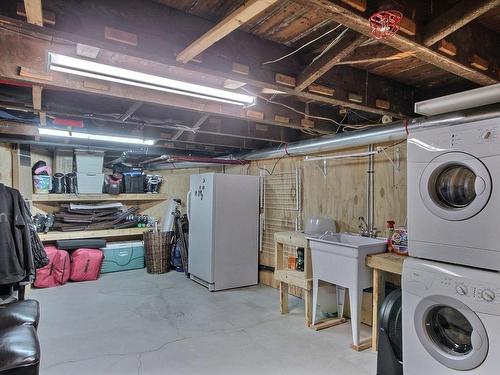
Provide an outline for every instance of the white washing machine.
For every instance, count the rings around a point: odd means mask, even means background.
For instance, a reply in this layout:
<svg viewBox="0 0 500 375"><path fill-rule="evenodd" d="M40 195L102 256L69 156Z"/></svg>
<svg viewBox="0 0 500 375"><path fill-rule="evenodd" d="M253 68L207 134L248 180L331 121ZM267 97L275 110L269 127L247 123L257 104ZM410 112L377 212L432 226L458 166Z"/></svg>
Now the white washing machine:
<svg viewBox="0 0 500 375"><path fill-rule="evenodd" d="M402 280L403 367L405 375L492 375L500 373L500 274L494 271L482 270L412 258L404 261Z"/></svg>
<svg viewBox="0 0 500 375"><path fill-rule="evenodd" d="M500 189L496 188L500 185L500 119L493 119L449 127L438 127L412 131L408 138L408 223L409 255L416 257L495 270L500 270Z"/></svg>

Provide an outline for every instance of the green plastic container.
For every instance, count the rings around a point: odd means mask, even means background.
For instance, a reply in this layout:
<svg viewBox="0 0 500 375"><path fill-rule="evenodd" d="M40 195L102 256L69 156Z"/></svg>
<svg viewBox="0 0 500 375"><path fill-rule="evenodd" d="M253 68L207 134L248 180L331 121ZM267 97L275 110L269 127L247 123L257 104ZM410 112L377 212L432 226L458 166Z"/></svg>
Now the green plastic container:
<svg viewBox="0 0 500 375"><path fill-rule="evenodd" d="M104 248L102 250L104 254L104 259L101 270L101 273L109 273L144 268L145 266L144 245L142 241L130 241L126 242L120 242L110 243Z"/></svg>

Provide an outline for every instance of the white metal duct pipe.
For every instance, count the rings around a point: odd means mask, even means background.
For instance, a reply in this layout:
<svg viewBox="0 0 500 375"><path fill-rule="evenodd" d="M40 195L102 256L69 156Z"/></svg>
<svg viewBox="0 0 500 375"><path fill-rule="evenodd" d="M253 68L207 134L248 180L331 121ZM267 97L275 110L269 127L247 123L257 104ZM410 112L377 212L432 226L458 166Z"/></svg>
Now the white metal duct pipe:
<svg viewBox="0 0 500 375"><path fill-rule="evenodd" d="M407 138L407 132L413 129L440 126L450 126L494 118L500 118L500 103L491 105L428 117L422 117L406 121L398 121L393 123L368 130L330 135L290 143L285 147L257 150L232 156L235 158L243 160L257 160L278 158L287 155L306 155L315 153L324 152L388 142L403 140Z"/></svg>

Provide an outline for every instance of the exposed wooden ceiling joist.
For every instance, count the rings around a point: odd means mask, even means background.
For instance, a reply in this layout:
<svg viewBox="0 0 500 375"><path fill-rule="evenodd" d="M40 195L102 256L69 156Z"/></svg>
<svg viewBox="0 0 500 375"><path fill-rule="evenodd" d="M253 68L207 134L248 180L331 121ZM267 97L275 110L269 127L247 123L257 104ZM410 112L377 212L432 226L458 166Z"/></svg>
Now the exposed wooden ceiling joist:
<svg viewBox="0 0 500 375"><path fill-rule="evenodd" d="M27 36L15 37L17 33L5 30L0 30L0 49L4 51L2 64L0 66L0 77L56 88L83 92L179 108L192 111L219 115L246 120L256 120L247 116L247 111L240 106L197 99L186 96L172 94L151 90L142 89L138 87L105 82L105 84L78 76L55 72L47 72L45 62L48 51L70 55L74 55L74 47L69 43L55 44L48 41ZM296 129L304 129L300 122L302 116L286 108L265 103L259 103L251 110L263 113L263 118L256 121L265 124ZM132 67L139 66L146 71L149 69L153 72L168 72L173 70L171 66L140 58L121 54L101 49L99 62L116 66ZM285 124L274 120L276 114L290 117L290 123ZM20 67L27 67L30 72L30 75L19 75ZM30 51L30 55L26 55L25 51Z"/></svg>
<svg viewBox="0 0 500 375"><path fill-rule="evenodd" d="M232 32L266 9L275 4L279 0L248 0L241 6L196 40L178 54L176 59L180 62L187 63L212 45Z"/></svg>
<svg viewBox="0 0 500 375"><path fill-rule="evenodd" d="M304 90L331 69L338 63L353 53L355 49L359 47L362 43L368 39L365 35L361 35L354 31L348 30L338 44L333 48L306 68L299 76L297 80L297 84L295 90L300 92Z"/></svg>
<svg viewBox="0 0 500 375"><path fill-rule="evenodd" d="M193 125L192 130L198 130L208 118L210 116L207 114L203 114L197 122ZM181 129L170 139L175 140L179 139L186 130L183 130Z"/></svg>
<svg viewBox="0 0 500 375"><path fill-rule="evenodd" d="M128 120L142 105L144 103L140 102L134 102L123 114L120 118L120 121L124 122Z"/></svg>
<svg viewBox="0 0 500 375"><path fill-rule="evenodd" d="M425 29L423 37L423 42L424 46L431 46L448 35L492 9L500 5L500 0L462 0L444 13L430 22Z"/></svg>
<svg viewBox="0 0 500 375"><path fill-rule="evenodd" d="M415 39L410 38L399 33L389 38L380 40L381 42L399 50L403 52L408 51L412 51L415 57L427 63L466 79L481 85L488 85L498 83L497 78L475 69L455 59L445 56L438 52L427 47L420 43ZM329 14L333 20L346 26L367 36L371 36L371 31L368 19L362 15L352 10L346 5L337 1L323 0L307 0L307 3L312 3L319 7ZM296 1L302 2L305 0L297 0Z"/></svg>
<svg viewBox="0 0 500 375"><path fill-rule="evenodd" d="M43 26L43 20L42 1L40 0L24 0L24 5L27 19L28 23L34 24L39 26Z"/></svg>
<svg viewBox="0 0 500 375"><path fill-rule="evenodd" d="M398 118L411 114L411 106L407 106L402 98L402 92L411 92L413 88L405 87L385 78L379 82L383 87L372 86L368 90L375 93L383 91L391 103L390 110L377 108L374 102L354 103L349 101L345 93L353 90L353 79L335 81L335 94L331 96L305 91L298 92L292 87L286 87L275 82L275 73L281 72L279 66L263 67L258 62L260 56L264 55L272 57L287 51L287 47L276 45L274 49L271 42L265 42L264 50L259 50L262 40L254 36L239 32L232 33L230 43L227 38L218 43L216 49L211 49L205 53L201 63L180 64L175 60L173 51L170 59L167 48L146 53L142 50L112 43L108 41L92 39L81 34L77 35L46 28L44 37L84 44L119 52L125 52L133 56L145 56L149 59L160 61L168 65L168 72L177 77L180 68L185 74L188 70L195 74L229 79L262 89L271 89L293 97L303 102L313 102L335 106L341 106L379 115L388 115ZM171 10L177 22L183 25L190 25L190 29L207 28L207 22L196 17ZM249 75L231 71L231 61L242 60L251 62ZM29 25L17 20L6 17L0 16L0 22L5 23L20 29L41 32L39 28L30 30ZM365 73L357 69L350 71L346 70L342 73L361 76ZM295 66L298 60L295 56L287 61L287 66ZM148 44L165 43L160 39L154 39ZM246 49L234 48L235 45L246 45ZM176 27L173 32L182 28ZM225 49L222 55L220 48ZM225 43L223 47L220 43Z"/></svg>

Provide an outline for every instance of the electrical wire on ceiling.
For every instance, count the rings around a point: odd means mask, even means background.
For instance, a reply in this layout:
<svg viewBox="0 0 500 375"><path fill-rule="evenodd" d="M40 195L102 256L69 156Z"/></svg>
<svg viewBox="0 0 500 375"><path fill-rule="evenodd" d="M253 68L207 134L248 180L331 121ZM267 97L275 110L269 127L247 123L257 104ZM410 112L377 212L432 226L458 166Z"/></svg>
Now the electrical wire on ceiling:
<svg viewBox="0 0 500 375"><path fill-rule="evenodd" d="M362 130L372 126L377 126L381 124L375 123L363 125L352 125L344 124L333 119L328 117L316 116L309 114L304 111L299 110L293 107L286 104L275 101L253 92L243 87L241 89L246 92L259 98L271 104L279 105L293 111L308 118L328 121L334 123L337 127L335 133L337 133L341 130L349 129L354 130ZM323 132L313 129L301 129L304 133L312 135L317 135L323 133ZM373 121L365 117L364 117L366 120ZM343 117L342 121L344 121L346 116ZM359 113L358 116L363 117Z"/></svg>
<svg viewBox="0 0 500 375"><path fill-rule="evenodd" d="M345 34L349 29L350 28L347 28L341 32L334 40L330 42L326 48L317 56L313 59L309 65L311 65L320 58L332 48L341 41Z"/></svg>
<svg viewBox="0 0 500 375"><path fill-rule="evenodd" d="M338 29L341 25L340 24L312 40L308 42L291 52L285 55L274 60L263 62L262 65L272 64L280 61L291 56L320 39Z"/></svg>

